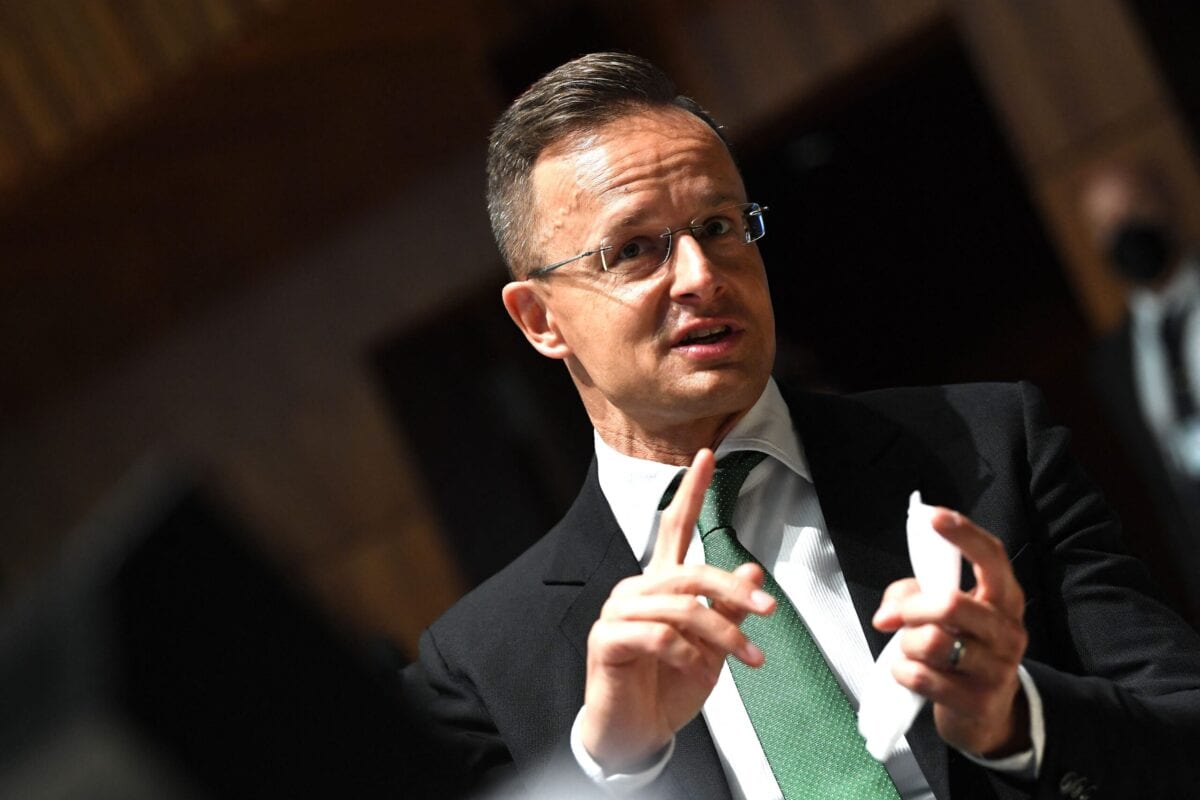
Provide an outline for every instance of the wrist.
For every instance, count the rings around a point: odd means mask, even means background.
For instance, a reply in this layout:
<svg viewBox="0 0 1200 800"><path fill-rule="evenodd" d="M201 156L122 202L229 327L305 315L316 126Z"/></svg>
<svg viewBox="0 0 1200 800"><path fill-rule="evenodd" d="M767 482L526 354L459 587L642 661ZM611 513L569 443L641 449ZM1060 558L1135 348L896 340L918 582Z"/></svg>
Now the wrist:
<svg viewBox="0 0 1200 800"><path fill-rule="evenodd" d="M1022 686L1018 683L1013 699L1006 729L1008 734L993 746L984 750L980 754L982 758L996 760L1030 750L1033 745L1030 730L1030 707Z"/></svg>
<svg viewBox="0 0 1200 800"><path fill-rule="evenodd" d="M673 736L668 736L664 739L643 738L619 733L615 734L590 716L586 704L581 711L579 732L581 744L589 756L603 771L606 775L639 773L652 767L659 762L674 740Z"/></svg>
<svg viewBox="0 0 1200 800"><path fill-rule="evenodd" d="M582 743L581 730L586 705L580 709L571 728L570 747L576 762L586 776L595 784L603 788L602 792L606 796L617 798L631 797L638 792L647 788L659 777L673 756L675 743L673 738L656 762L647 766L644 770L632 773L608 772L593 759Z"/></svg>

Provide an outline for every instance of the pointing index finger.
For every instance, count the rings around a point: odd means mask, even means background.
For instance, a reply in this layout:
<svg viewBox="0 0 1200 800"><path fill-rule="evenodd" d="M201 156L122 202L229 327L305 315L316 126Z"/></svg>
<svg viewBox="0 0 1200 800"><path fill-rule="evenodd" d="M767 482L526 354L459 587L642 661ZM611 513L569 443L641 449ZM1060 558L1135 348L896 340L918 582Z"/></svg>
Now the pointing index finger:
<svg viewBox="0 0 1200 800"><path fill-rule="evenodd" d="M697 453L682 479L673 499L661 515L653 554L647 570L669 565L678 565L683 563L697 523L705 492L711 480L715 466L715 460L712 450L703 447Z"/></svg>

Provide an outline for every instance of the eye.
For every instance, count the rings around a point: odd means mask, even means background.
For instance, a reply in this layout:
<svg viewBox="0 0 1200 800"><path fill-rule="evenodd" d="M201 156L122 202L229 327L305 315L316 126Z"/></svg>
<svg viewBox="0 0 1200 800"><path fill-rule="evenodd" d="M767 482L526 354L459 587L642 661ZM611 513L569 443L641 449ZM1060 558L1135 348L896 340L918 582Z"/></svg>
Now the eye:
<svg viewBox="0 0 1200 800"><path fill-rule="evenodd" d="M634 273L645 270L651 270L665 260L666 242L662 237L641 235L627 240L622 244L604 252L606 270L613 272Z"/></svg>
<svg viewBox="0 0 1200 800"><path fill-rule="evenodd" d="M735 225L732 219L726 216L714 216L705 220L700 227L701 235L707 237L715 237L722 236L729 233L734 230Z"/></svg>
<svg viewBox="0 0 1200 800"><path fill-rule="evenodd" d="M647 242L642 238L638 238L627 242L618 249L615 254L615 259L617 262L636 259L643 255L647 249Z"/></svg>

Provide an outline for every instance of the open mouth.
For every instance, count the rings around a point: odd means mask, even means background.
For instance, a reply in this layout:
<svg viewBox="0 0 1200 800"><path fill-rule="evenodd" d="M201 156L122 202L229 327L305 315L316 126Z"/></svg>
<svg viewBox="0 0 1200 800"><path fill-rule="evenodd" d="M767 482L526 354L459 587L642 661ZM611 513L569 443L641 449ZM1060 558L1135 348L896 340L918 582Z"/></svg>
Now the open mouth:
<svg viewBox="0 0 1200 800"><path fill-rule="evenodd" d="M729 325L720 325L704 329L699 329L690 333L681 340L677 346L704 345L716 343L726 338L733 332Z"/></svg>

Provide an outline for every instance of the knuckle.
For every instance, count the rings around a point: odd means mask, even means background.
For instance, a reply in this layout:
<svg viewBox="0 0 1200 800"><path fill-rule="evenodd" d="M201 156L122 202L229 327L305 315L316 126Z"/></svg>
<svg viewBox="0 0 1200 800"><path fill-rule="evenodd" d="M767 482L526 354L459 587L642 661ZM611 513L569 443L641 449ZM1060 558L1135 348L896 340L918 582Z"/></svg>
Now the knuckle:
<svg viewBox="0 0 1200 800"><path fill-rule="evenodd" d="M726 597L733 598L744 601L748 598L750 591L746 581L733 573L724 573L721 577L721 587L724 592Z"/></svg>
<svg viewBox="0 0 1200 800"><path fill-rule="evenodd" d="M967 599L965 594L956 591L949 595L944 601L941 607L942 614L947 617L953 618L960 614L964 608Z"/></svg>
<svg viewBox="0 0 1200 800"><path fill-rule="evenodd" d="M720 634L720 639L726 652L733 652L741 648L747 640L747 638L736 625L726 621L722 627Z"/></svg>
<svg viewBox="0 0 1200 800"><path fill-rule="evenodd" d="M609 627L602 619L594 623L589 632L588 639L588 650L591 651L603 650L611 638Z"/></svg>
<svg viewBox="0 0 1200 800"><path fill-rule="evenodd" d="M676 594L668 597L666 602L669 609L679 616L685 617L696 613L704 608L695 596L686 594Z"/></svg>
<svg viewBox="0 0 1200 800"><path fill-rule="evenodd" d="M933 691L935 685L933 677L929 670L925 667L921 665L917 665L912 671L910 675L910 683L913 690L921 694L926 694Z"/></svg>
<svg viewBox="0 0 1200 800"><path fill-rule="evenodd" d="M951 637L938 626L928 625L921 629L922 637L923 655L927 658L936 658L940 656L949 648Z"/></svg>
<svg viewBox="0 0 1200 800"><path fill-rule="evenodd" d="M689 649L679 655L679 667L684 670L695 674L699 674L705 671L705 663L701 654L694 649Z"/></svg>
<svg viewBox="0 0 1200 800"><path fill-rule="evenodd" d="M677 634L670 626L663 624L653 626L649 635L649 643L652 649L658 652L662 652L670 648L676 640Z"/></svg>
<svg viewBox="0 0 1200 800"><path fill-rule="evenodd" d="M609 596L611 597L603 604L599 618L601 620L608 620L613 619L619 616L618 608L620 604L618 598ZM592 627L594 631L595 626Z"/></svg>
<svg viewBox="0 0 1200 800"><path fill-rule="evenodd" d="M925 625L915 628L911 628L904 631L901 643L901 649L903 653L911 658L922 660L927 660L932 652L934 634L931 630L932 626Z"/></svg>
<svg viewBox="0 0 1200 800"><path fill-rule="evenodd" d="M920 638L915 631L909 630L905 635L901 642L901 651L906 657L916 660L925 660L927 648L925 644Z"/></svg>
<svg viewBox="0 0 1200 800"><path fill-rule="evenodd" d="M614 587L610 594L610 599L627 596L636 593L638 585L643 581L642 576L633 576L620 580Z"/></svg>

